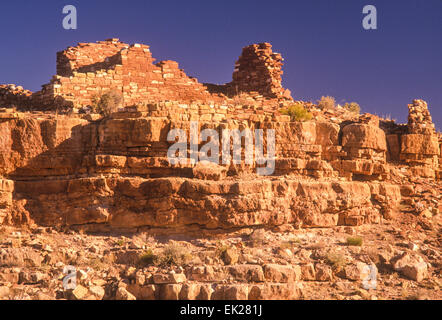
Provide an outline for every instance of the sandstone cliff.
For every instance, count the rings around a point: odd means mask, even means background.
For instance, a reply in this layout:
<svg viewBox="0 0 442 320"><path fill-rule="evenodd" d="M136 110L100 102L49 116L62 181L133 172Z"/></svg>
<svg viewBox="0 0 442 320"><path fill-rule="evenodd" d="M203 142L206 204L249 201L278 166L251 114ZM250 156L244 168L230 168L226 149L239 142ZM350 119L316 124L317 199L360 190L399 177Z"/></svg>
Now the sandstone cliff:
<svg viewBox="0 0 442 320"><path fill-rule="evenodd" d="M199 121L200 128L213 128L221 135L221 130L227 128L274 129L276 138L275 171L272 176L256 176L255 165L236 164L226 165L219 175L199 174L191 163L176 165L169 164L167 151L172 142L167 141L167 134L172 127L190 130L190 122L142 112L118 112L109 118L92 121L76 117L59 116L6 112L0 114L1 149L2 200L2 221L7 222L31 220L43 225L86 225L92 229L155 227L185 228L197 225L203 228L232 228L250 226L274 226L288 223L303 226L359 225L365 223L378 223L382 217L389 217L399 210L403 194L416 196L413 185L420 182L419 176L426 178L425 183L440 189L439 176L440 147L435 132L392 134L380 129L378 119L337 124L313 121L303 122L291 122L281 116L275 121L268 117L262 121L256 120L225 119L221 121ZM403 184L411 184L411 191L403 192ZM426 207L437 209L437 205L427 202ZM394 146L392 136L401 142Z"/></svg>
<svg viewBox="0 0 442 320"><path fill-rule="evenodd" d="M1 109L0 122L1 222L6 223L36 223L49 226L86 226L91 229L104 230L123 228L171 228L181 230L196 226L206 229L227 229L250 226L275 226L289 223L302 226L358 225L396 216L404 205L415 206L415 199L424 208L436 213L439 209L439 199L421 199L416 189L421 184L440 191L441 139L436 134L426 102L416 99L409 106L409 120L407 125L398 125L368 114L359 115L343 110L318 110L315 105L303 104L316 116L312 121L292 122L289 116L280 115L281 101L293 101L289 92L281 87L281 55L272 52L271 45L267 43L245 47L237 63L232 82L221 86L205 86L186 76L175 62L165 61L155 64L148 46L135 44L131 46L114 39L96 43L81 43L57 54L57 76L39 92L32 95L20 88L4 86L0 102L5 106L25 101L37 109L36 101L53 106L58 98L80 106L88 104L94 92L114 87L122 91L127 106L105 118L90 114L57 115L50 112L15 112L11 109ZM190 162L173 165L168 161L167 152L172 143L166 137L173 128L189 132L193 122L197 122L198 132L211 127L221 138L225 129L261 129L264 133L275 130L274 173L270 176L256 176L257 164L234 163L207 167ZM255 104L241 104L232 96L240 92ZM205 142L200 139L196 141L199 151ZM186 154L193 153L188 144Z"/></svg>
<svg viewBox="0 0 442 320"><path fill-rule="evenodd" d="M57 75L38 92L33 93L15 85L0 85L0 299L74 299L78 300L193 299L398 299L419 296L440 297L440 212L442 208L442 136L435 131L427 104L422 100L414 100L408 107L408 124L400 124L368 114L360 115L341 107L325 110L311 103L296 100L314 116L312 120L300 122L280 113L281 107L295 103L290 94L281 84L282 58L265 43L245 47L235 67L231 82L223 85L202 84L187 75L172 61L154 62L148 46L123 44L116 38L96 43L80 43L57 54ZM124 99L118 111L105 116L91 113L90 106L95 95L112 89L120 91ZM253 135L253 162L247 163L247 135L238 138L242 148L235 154L234 143L224 149L224 141L235 142L236 137L228 134L236 129L245 132L262 132L262 149ZM169 149L177 141L168 137L174 129L184 133L186 161L171 163ZM66 266L76 266L76 288L66 288L64 280ZM202 160L208 143L214 143L215 163ZM269 163L274 165L270 175L256 174ZM225 152L242 161L222 161ZM198 134L212 128L210 141Z"/></svg>

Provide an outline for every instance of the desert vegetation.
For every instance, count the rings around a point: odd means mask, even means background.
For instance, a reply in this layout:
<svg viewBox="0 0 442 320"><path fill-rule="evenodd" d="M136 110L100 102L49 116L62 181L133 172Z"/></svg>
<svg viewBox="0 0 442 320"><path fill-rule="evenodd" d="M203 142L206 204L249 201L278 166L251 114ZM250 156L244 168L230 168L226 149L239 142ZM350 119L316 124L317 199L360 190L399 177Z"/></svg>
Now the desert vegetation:
<svg viewBox="0 0 442 320"><path fill-rule="evenodd" d="M290 116L292 121L307 121L312 119L312 115L303 105L299 103L295 103L286 108L281 111L282 114L288 115Z"/></svg>
<svg viewBox="0 0 442 320"><path fill-rule="evenodd" d="M117 111L120 106L121 106L123 101L123 97L121 93L114 89L100 95L95 95L92 99L92 112L100 114L104 116L108 116L112 113Z"/></svg>

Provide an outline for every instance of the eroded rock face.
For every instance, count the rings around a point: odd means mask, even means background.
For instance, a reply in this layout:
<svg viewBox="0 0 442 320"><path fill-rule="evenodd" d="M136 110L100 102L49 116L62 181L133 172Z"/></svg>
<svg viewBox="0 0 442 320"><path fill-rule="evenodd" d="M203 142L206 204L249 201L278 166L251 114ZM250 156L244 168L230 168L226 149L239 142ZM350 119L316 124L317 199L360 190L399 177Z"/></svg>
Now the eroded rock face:
<svg viewBox="0 0 442 320"><path fill-rule="evenodd" d="M134 228L146 226L159 227L184 228L195 224L205 228L228 228L264 225L271 226L299 222L305 226L331 226L339 224L357 225L367 222L379 222L379 213L372 206L370 199L372 195L368 186L359 182L328 183L324 182L300 182L277 179L266 179L236 182L232 181L213 182L181 178L144 179L138 178L85 178L67 181L58 180L60 193L37 194L25 188L31 183L18 183L17 189L24 195L31 197L27 209L40 224L47 225L65 224L70 225L93 224L101 224L108 228Z"/></svg>
<svg viewBox="0 0 442 320"><path fill-rule="evenodd" d="M39 92L32 95L21 87L0 86L0 103L5 106L34 101L49 109L59 108L58 98L76 108L90 105L96 93L114 89L122 93L126 107L105 118L75 113L70 117L40 113L28 114L3 108L0 117L0 224L37 223L45 225L89 226L99 229L154 227L182 230L192 226L214 229L225 229L251 226L277 226L289 224L308 226L356 225L379 222L381 217L394 218L400 205L401 193L395 184L378 182L423 176L432 179L439 177L440 138L436 135L426 102L416 99L409 106L409 120L406 128L381 125L378 117L367 114L339 118L318 116L319 121L292 122L289 116L279 114L280 108L294 100L281 84L282 58L268 42L244 47L233 74L233 81L224 85L204 85L187 76L175 61L162 61L155 64L149 47L141 44L127 45L115 38L95 43L81 43L57 54L57 76ZM221 160L224 152L235 152L245 158L245 150L235 150L234 144L220 148L218 163L187 161L172 164L168 158L168 151L174 141L167 138L171 130L179 130L187 136L185 155L201 154L206 142L199 134L203 129L211 129L220 140L235 130L263 133L262 155L268 163L226 163ZM270 165L271 175L262 177L256 174L265 165ZM269 153L270 133L274 132L275 139L274 154ZM256 156L260 150L255 142L253 150ZM194 129L198 131L196 138L191 136Z"/></svg>
<svg viewBox="0 0 442 320"><path fill-rule="evenodd" d="M220 165L206 162L171 164L167 157L168 148L175 142L166 140L170 129L181 129L188 133L192 130L190 121L166 118L158 114L125 110L100 121L46 115L39 117L18 113L2 113L0 148L0 172L4 177L0 185L0 218L3 223L29 223L33 221L43 225L89 225L93 228L108 230L115 228L164 227L182 231L191 226L225 229L258 225L273 226L292 224L299 226L359 225L379 222L381 218L395 218L399 209L403 193L406 198L412 196L394 183L387 183L396 164L387 161L387 152L391 153L384 130L379 128L379 120L362 114L359 122L342 125L324 122L255 121L245 121L233 118L219 123L212 121L199 121L197 129L212 128L222 138L224 130L249 130L262 129L265 137L268 130L275 131L275 170L272 176L256 176L256 163L251 165L240 164ZM415 163L425 169L423 174L434 178L440 150L435 134L408 133L400 136L402 156L407 155L407 163L411 165L410 177L416 174ZM197 137L199 147L205 144Z"/></svg>

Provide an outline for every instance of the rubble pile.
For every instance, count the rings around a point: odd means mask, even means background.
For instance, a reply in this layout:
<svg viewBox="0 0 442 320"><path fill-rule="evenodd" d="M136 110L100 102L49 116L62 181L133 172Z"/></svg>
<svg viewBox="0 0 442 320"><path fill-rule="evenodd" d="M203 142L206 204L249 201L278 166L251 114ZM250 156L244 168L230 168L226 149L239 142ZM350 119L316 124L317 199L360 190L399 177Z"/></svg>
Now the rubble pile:
<svg viewBox="0 0 442 320"><path fill-rule="evenodd" d="M30 106L32 92L23 88L23 87L12 84L5 85L0 85L0 107L7 108L13 107Z"/></svg>

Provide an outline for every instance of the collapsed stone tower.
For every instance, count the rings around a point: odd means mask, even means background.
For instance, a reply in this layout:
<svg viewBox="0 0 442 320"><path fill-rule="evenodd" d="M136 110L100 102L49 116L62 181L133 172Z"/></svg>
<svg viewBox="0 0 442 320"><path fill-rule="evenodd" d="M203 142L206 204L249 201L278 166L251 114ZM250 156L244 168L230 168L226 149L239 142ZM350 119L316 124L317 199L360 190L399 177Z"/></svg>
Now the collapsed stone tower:
<svg viewBox="0 0 442 320"><path fill-rule="evenodd" d="M281 68L283 59L281 55L272 51L272 45L269 43L252 44L242 49L242 53L235 65L235 69L233 75L233 80L230 85L237 92L257 92L266 97L275 98L281 96L291 98L289 90L283 88L281 82L283 72Z"/></svg>
<svg viewBox="0 0 442 320"><path fill-rule="evenodd" d="M408 131L410 134L414 134L435 135L435 127L426 102L420 99L415 99L412 104L408 105L409 114L408 115Z"/></svg>

